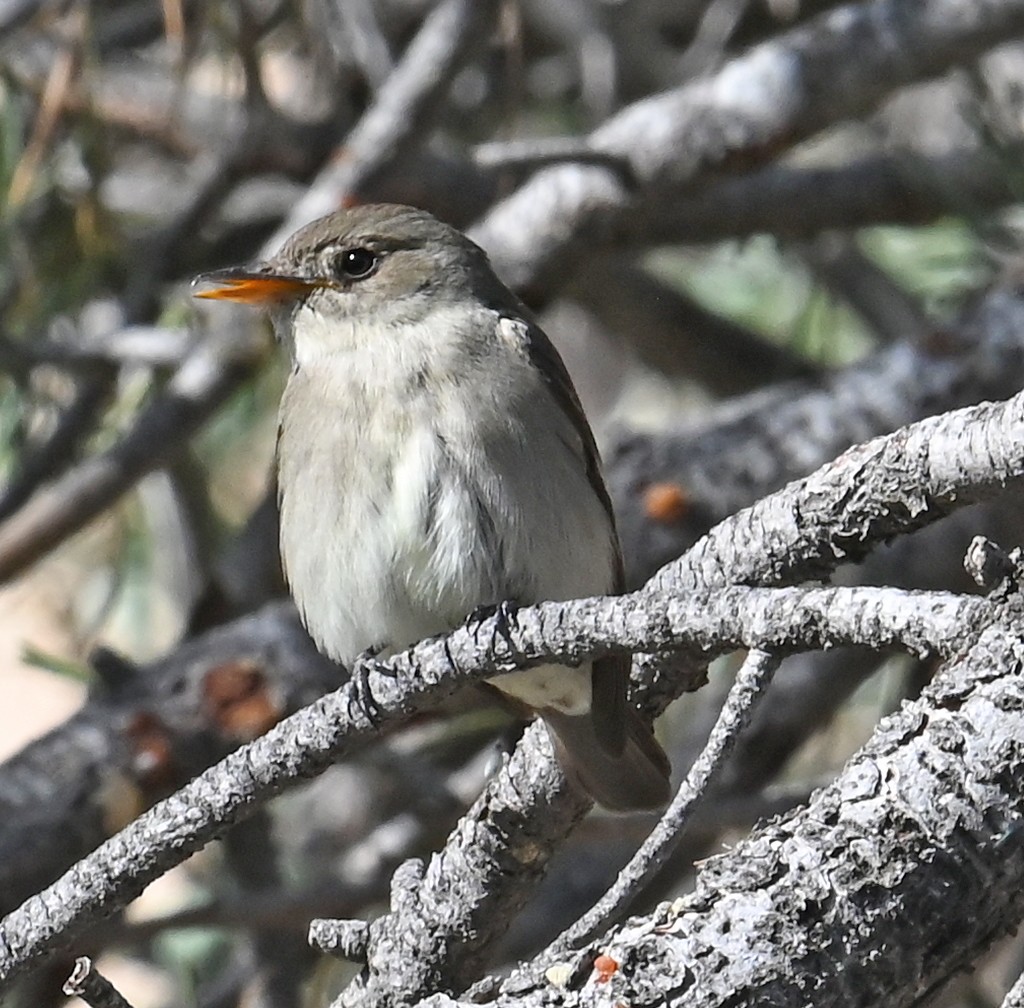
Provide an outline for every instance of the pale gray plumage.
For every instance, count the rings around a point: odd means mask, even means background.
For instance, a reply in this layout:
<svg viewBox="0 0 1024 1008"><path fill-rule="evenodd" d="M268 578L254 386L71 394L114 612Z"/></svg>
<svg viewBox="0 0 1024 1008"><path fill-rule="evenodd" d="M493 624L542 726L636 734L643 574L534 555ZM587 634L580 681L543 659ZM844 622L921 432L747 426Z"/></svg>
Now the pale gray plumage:
<svg viewBox="0 0 1024 1008"><path fill-rule="evenodd" d="M480 606L566 599L621 590L621 560L592 435L558 354L521 304L495 277L483 252L466 237L421 210L377 204L339 212L301 229L272 260L253 271L221 274L229 283L265 279L285 285L273 298L275 325L291 350L294 365L282 399L278 450L282 557L291 590L310 633L325 653L346 664L367 648L394 650L455 627ZM605 807L621 810L654 807L667 801L668 760L625 699L629 664L615 658L577 669L550 666L496 678L492 684L538 711L552 729L561 761L572 778ZM220 296L269 301L267 294L241 297L226 287Z"/></svg>

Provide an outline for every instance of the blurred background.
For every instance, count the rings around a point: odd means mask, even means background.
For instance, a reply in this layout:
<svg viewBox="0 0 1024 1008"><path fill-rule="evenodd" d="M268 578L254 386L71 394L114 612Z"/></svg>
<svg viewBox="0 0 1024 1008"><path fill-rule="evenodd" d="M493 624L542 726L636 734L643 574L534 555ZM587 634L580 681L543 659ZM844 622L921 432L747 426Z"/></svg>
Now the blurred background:
<svg viewBox="0 0 1024 1008"><path fill-rule="evenodd" d="M943 55L866 83L829 0L186 0L0 0L0 759L0 910L10 910L146 807L240 744L342 680L344 672L317 658L287 605L277 562L272 463L278 398L288 366L259 317L191 300L189 281L200 271L258 259L313 215L360 201L412 202L471 232L539 316L565 358L602 445L633 587L639 585L716 521L833 458L842 448L936 412L1011 394L1024 384L1019 265L1024 49L1000 23L950 41ZM164 879L94 937L91 951L136 1007L320 1004L349 974L304 948L311 916L368 916L382 908L394 866L437 847L521 727L473 694L281 801ZM903 658L833 651L791 660L680 854L649 893L649 903L686 890L690 865L826 782L884 714L927 683L931 667ZM651 822L591 815L493 965L533 952L600 894ZM960 559L972 535L986 533L1008 548L1021 542L1017 503L971 509L878 553L842 580L968 590ZM786 136L730 132L730 104L766 105L751 56L775 47L830 60L852 96L842 108L809 85ZM658 727L679 771L700 748L735 662L716 665L709 686L677 701ZM1024 960L1014 939L949 987L943 1005L996 1005ZM67 961L25 983L11 1004L54 1004ZM599 177L615 196L566 211L566 193ZM643 139L668 168L648 177L629 149ZM652 119L634 139L628 114L638 108Z"/></svg>

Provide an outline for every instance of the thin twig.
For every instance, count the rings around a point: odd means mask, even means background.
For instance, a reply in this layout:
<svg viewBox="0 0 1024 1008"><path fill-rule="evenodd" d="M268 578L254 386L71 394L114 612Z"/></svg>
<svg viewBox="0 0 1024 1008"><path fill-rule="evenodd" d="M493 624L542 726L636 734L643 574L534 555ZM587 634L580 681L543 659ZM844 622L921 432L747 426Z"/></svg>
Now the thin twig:
<svg viewBox="0 0 1024 1008"><path fill-rule="evenodd" d="M86 26L86 13L84 7L75 11L69 22L67 34L61 50L52 65L40 98L38 114L30 137L10 179L7 195L7 208L16 210L24 204L30 195L44 158L65 109L65 102L73 87L81 66L83 37Z"/></svg>
<svg viewBox="0 0 1024 1008"><path fill-rule="evenodd" d="M371 0L332 0L323 5L322 17L327 23L327 40L339 62L344 58L353 60L374 92L384 86L393 69L394 63L388 42L378 21L378 12Z"/></svg>
<svg viewBox="0 0 1024 1008"><path fill-rule="evenodd" d="M52 431L43 442L21 457L18 471L0 494L0 522L4 522L20 508L44 482L60 473L74 458L77 448L93 431L101 411L112 392L114 369L91 362L90 372L77 382L72 400L61 412Z"/></svg>
<svg viewBox="0 0 1024 1008"><path fill-rule="evenodd" d="M599 164L628 175L628 163L620 156L593 148L585 137L541 137L503 141L493 141L477 145L472 152L472 160L479 168L527 171L554 164L571 162L581 164Z"/></svg>
<svg viewBox="0 0 1024 1008"><path fill-rule="evenodd" d="M613 885L595 906L558 937L540 956L544 963L549 963L570 950L577 949L623 917L638 894L672 855L692 817L731 753L740 734L749 724L760 699L764 696L781 659L765 652L751 651L743 662L703 751L694 763L670 805L654 829L620 874ZM528 968L536 971L536 962Z"/></svg>
<svg viewBox="0 0 1024 1008"><path fill-rule="evenodd" d="M816 240L801 247L797 250L829 288L840 297L870 326L882 342L891 343L898 339L917 345L924 345L936 328L917 299L859 249L854 240L844 233L825 232Z"/></svg>
<svg viewBox="0 0 1024 1008"><path fill-rule="evenodd" d="M679 60L679 78L686 80L708 72L721 62L730 39L749 6L749 0L709 0L703 12L692 40Z"/></svg>
<svg viewBox="0 0 1024 1008"><path fill-rule="evenodd" d="M371 185L390 167L413 150L436 119L451 82L458 71L486 41L496 18L500 0L442 0L427 18L371 104L346 139L342 154L319 175L265 247L274 252L291 233L315 218L339 209Z"/></svg>
<svg viewBox="0 0 1024 1008"><path fill-rule="evenodd" d="M224 402L230 394L252 373L256 360L232 359L208 343L196 348L160 393L141 411L130 431L111 448L85 460L69 470L0 525L0 582L7 581L83 526L133 486L141 476L157 468L182 447L187 440Z"/></svg>

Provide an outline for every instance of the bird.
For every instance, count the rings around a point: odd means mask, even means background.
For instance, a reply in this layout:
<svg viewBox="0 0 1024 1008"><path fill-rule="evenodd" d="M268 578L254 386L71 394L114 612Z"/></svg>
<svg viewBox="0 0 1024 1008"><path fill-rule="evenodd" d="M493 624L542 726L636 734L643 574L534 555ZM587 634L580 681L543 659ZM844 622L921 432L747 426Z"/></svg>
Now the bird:
<svg viewBox="0 0 1024 1008"><path fill-rule="evenodd" d="M276 458L280 517L280 552L287 583L307 630L322 653L349 667L364 653L390 654L465 623L474 614L493 608L624 592L622 555L594 436L562 358L527 308L497 277L483 249L458 230L419 208L366 203L330 214L299 229L265 262L200 275L198 296L267 308L279 340L288 347L292 367L281 398ZM551 664L494 676L489 685L543 718L565 776L603 808L617 813L660 808L669 800L670 762L649 726L628 701L629 655L613 655L575 667Z"/></svg>

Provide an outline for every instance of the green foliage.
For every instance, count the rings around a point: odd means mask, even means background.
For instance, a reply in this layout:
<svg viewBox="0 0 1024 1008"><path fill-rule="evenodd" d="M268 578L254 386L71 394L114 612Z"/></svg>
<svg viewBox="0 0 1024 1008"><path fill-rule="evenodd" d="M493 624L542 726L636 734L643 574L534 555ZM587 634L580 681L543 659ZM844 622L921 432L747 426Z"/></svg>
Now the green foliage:
<svg viewBox="0 0 1024 1008"><path fill-rule="evenodd" d="M866 229L860 236L861 245L867 253L886 269L913 295L920 298L927 310L938 315L947 315L964 297L984 284L990 271L978 233L968 220L948 218L933 224L914 228L889 226Z"/></svg>

